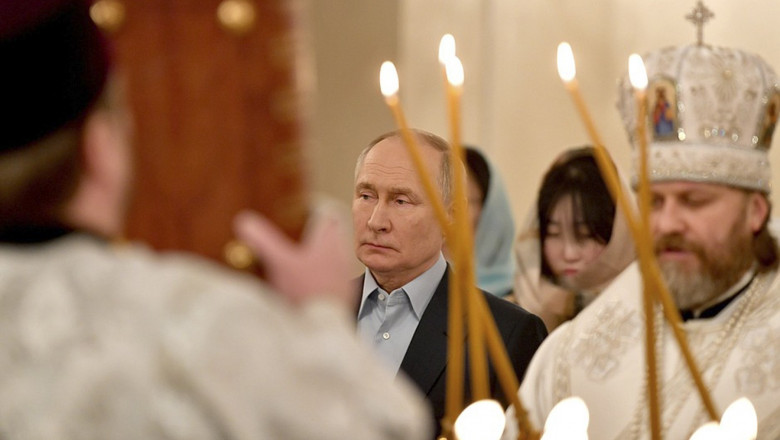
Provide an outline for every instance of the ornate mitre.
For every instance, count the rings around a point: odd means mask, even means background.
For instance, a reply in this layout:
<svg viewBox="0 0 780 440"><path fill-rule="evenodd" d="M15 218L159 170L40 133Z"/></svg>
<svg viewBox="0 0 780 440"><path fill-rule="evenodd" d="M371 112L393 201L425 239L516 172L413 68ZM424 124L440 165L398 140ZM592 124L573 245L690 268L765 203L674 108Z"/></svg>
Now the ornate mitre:
<svg viewBox="0 0 780 440"><path fill-rule="evenodd" d="M718 183L769 193L771 173L768 155L774 129L780 114L780 88L774 71L761 57L736 49L710 46L700 43L681 47L668 47L643 55L648 77L647 100L648 171L651 182L681 180ZM627 76L621 80L618 105L626 129L630 135L633 148L632 184L636 187L638 164L636 134L637 109L634 91Z"/></svg>

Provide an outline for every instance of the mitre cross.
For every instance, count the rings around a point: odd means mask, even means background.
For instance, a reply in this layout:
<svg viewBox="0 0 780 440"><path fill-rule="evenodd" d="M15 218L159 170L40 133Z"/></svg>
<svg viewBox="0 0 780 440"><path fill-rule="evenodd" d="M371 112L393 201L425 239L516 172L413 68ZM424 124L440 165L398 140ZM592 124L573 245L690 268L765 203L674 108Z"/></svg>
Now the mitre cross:
<svg viewBox="0 0 780 440"><path fill-rule="evenodd" d="M692 22L697 28L697 45L703 45L703 28L707 21L708 21L714 17L714 13L705 6L701 0L699 0L696 6L690 14L686 15L686 19Z"/></svg>

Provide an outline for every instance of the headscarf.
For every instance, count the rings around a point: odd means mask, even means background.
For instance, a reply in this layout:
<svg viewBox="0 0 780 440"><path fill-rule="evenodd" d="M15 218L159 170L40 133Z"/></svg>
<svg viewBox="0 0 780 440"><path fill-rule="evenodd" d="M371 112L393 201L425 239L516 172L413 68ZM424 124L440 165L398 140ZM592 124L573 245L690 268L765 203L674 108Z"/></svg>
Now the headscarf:
<svg viewBox="0 0 780 440"><path fill-rule="evenodd" d="M611 237L601 254L592 262L573 280L582 290L574 292L556 284L541 275L542 246L540 239L538 217L534 203L515 242L514 249L518 265L514 286L514 297L521 306L542 318L550 332L563 322L571 318L594 299L603 288L634 260L635 256L633 241L622 211L616 206ZM625 178L620 179L624 194L630 197L632 193ZM575 150L568 150L555 159L553 165L565 159Z"/></svg>
<svg viewBox="0 0 780 440"><path fill-rule="evenodd" d="M478 222L475 234L475 255L477 282L478 287L497 296L505 296L511 293L513 286L513 281L516 264L512 248L515 232L515 226L507 193L502 180L496 169L483 152L473 147L466 148L479 155L487 165L488 176L486 189L481 213Z"/></svg>

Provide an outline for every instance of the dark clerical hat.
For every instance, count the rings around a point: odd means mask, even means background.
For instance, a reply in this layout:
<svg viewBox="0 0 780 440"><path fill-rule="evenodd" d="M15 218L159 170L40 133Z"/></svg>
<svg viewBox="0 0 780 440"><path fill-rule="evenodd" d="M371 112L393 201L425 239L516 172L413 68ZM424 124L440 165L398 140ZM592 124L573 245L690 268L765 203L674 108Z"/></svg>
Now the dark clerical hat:
<svg viewBox="0 0 780 440"><path fill-rule="evenodd" d="M0 0L0 104L3 108L0 126L0 153L20 148L38 140L70 123L82 119L101 93L107 78L110 62L106 40L90 18L88 0Z"/></svg>

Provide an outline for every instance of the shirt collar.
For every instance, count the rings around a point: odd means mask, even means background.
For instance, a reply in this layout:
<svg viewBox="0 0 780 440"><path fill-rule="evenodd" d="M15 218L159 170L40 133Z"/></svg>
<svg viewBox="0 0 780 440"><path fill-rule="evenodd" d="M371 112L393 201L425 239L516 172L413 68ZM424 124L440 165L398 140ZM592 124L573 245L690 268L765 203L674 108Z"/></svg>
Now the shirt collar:
<svg viewBox="0 0 780 440"><path fill-rule="evenodd" d="M419 320L430 301L446 270L447 264L441 251L437 260L433 266L413 280L402 286L399 290L403 290L409 298L413 309ZM368 268L366 268L362 292L361 304L359 314L363 308L367 298L377 289L382 290L379 286Z"/></svg>

